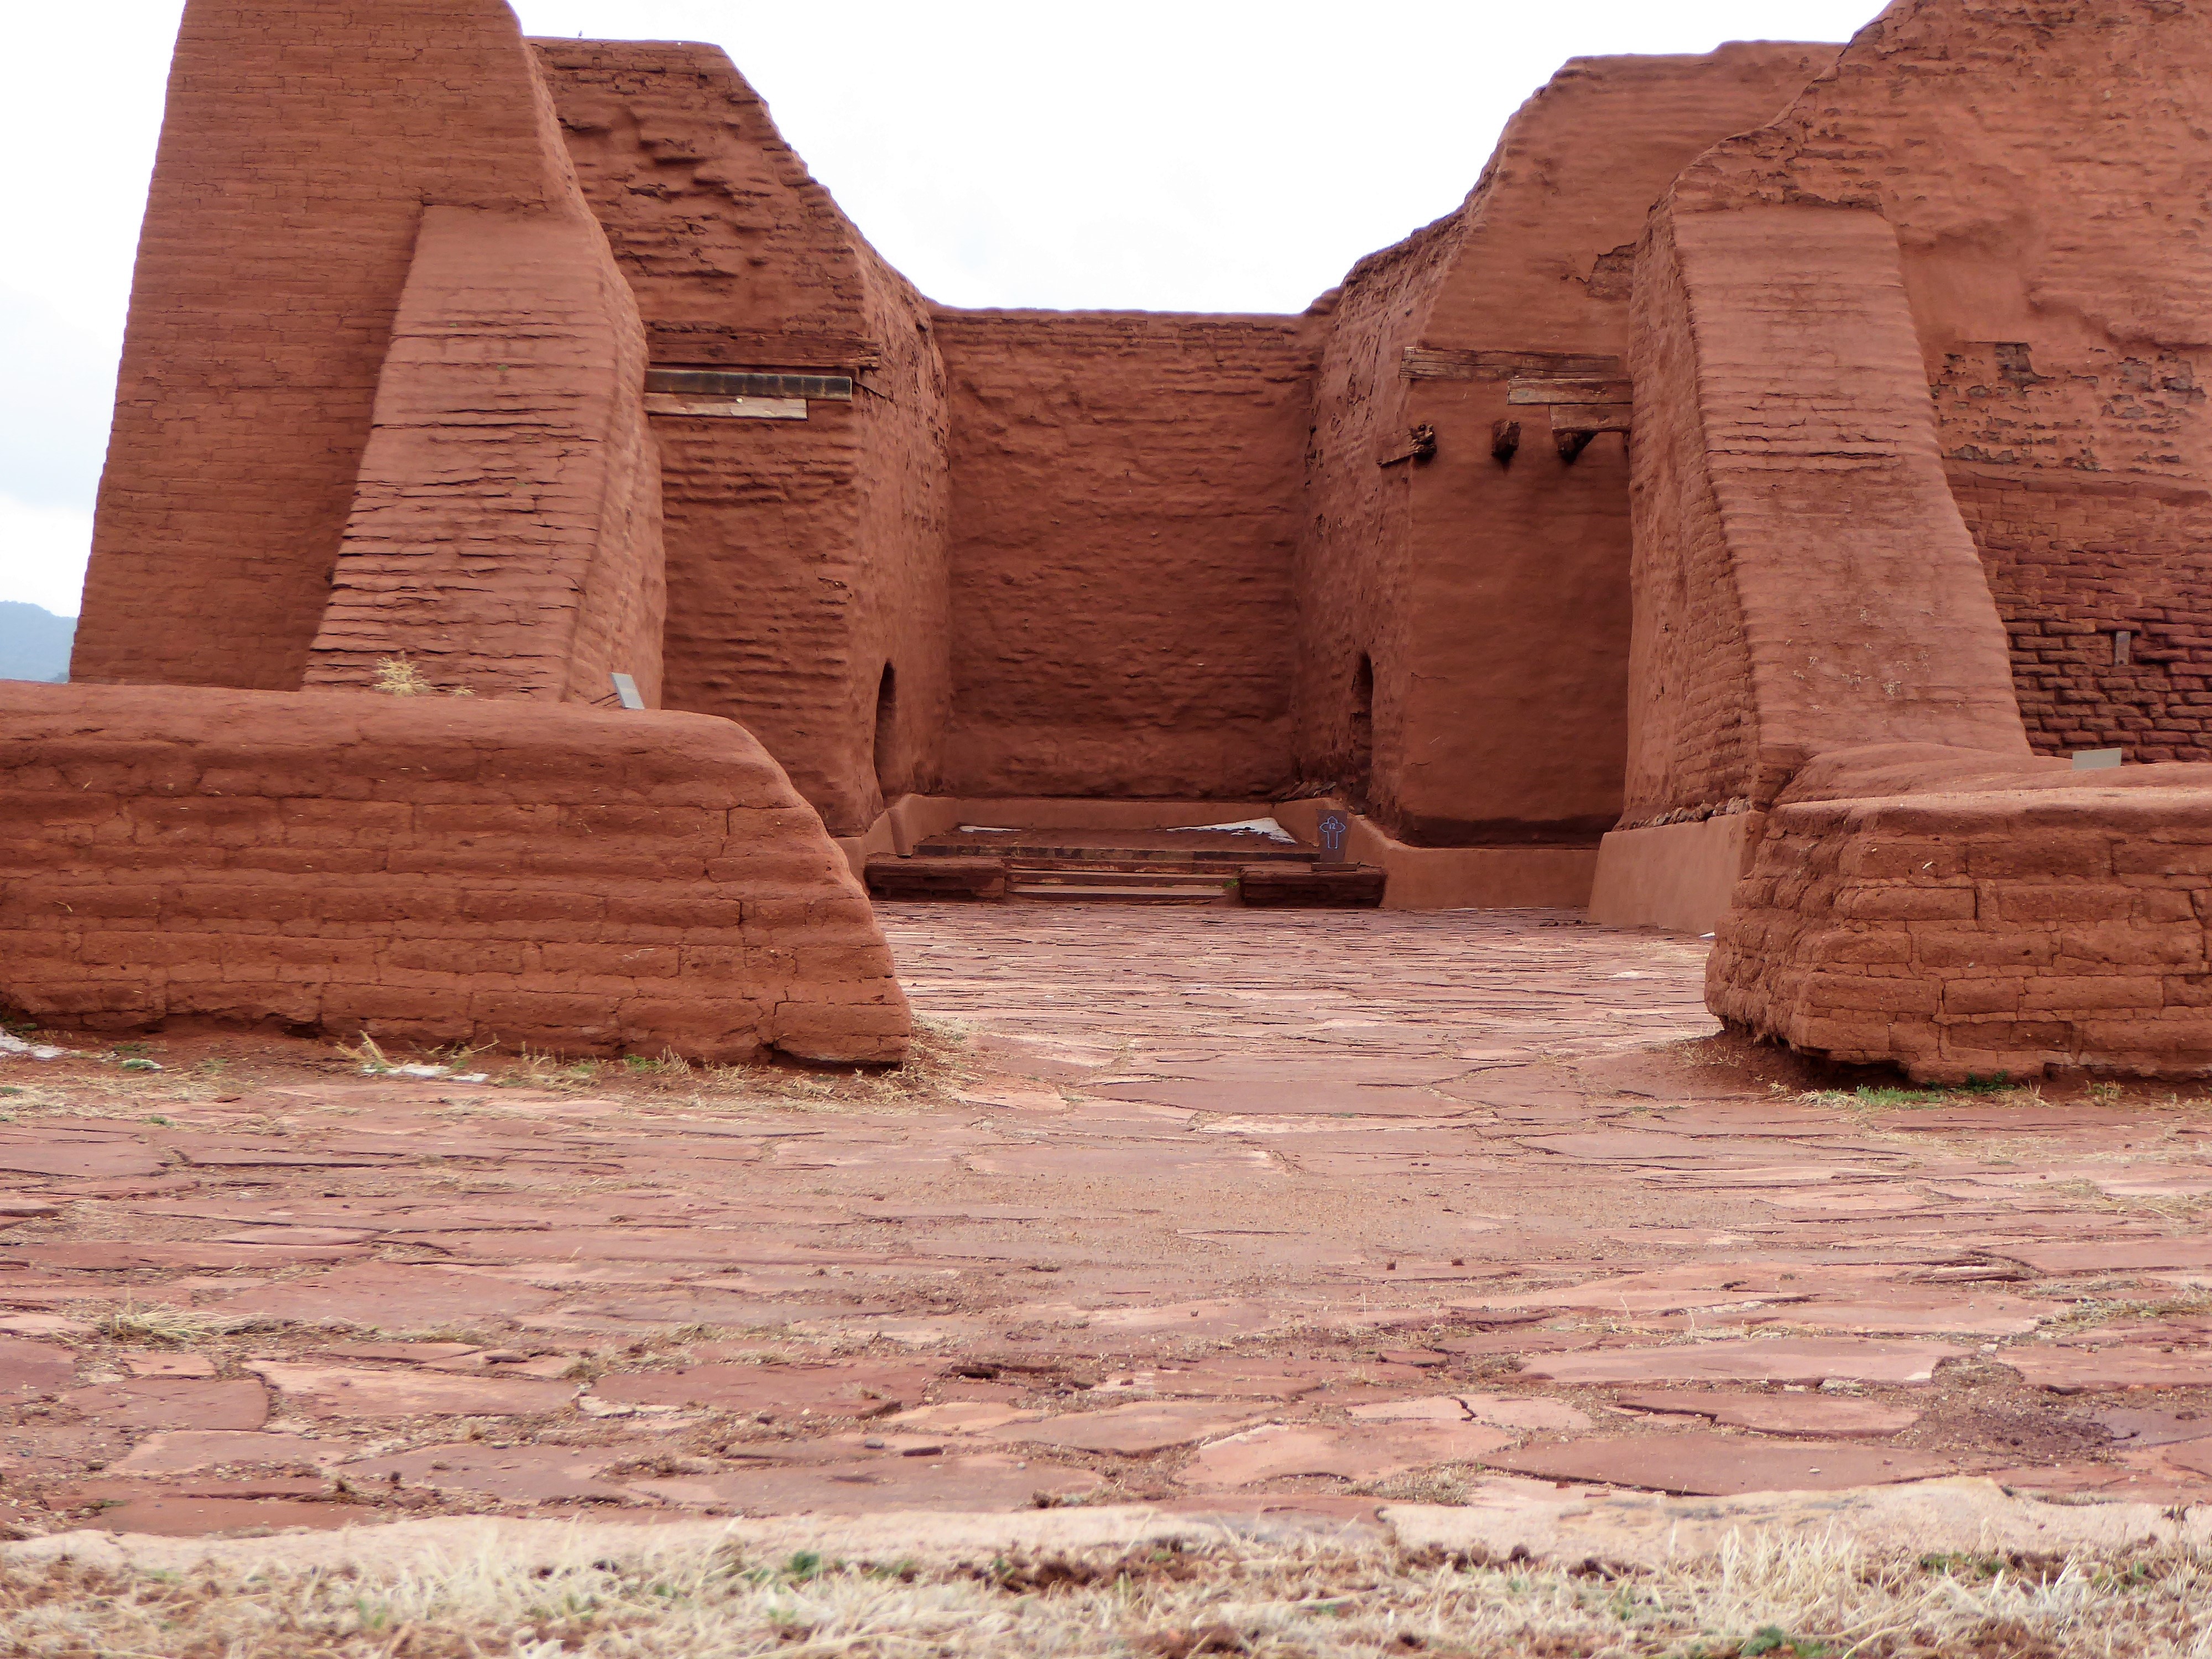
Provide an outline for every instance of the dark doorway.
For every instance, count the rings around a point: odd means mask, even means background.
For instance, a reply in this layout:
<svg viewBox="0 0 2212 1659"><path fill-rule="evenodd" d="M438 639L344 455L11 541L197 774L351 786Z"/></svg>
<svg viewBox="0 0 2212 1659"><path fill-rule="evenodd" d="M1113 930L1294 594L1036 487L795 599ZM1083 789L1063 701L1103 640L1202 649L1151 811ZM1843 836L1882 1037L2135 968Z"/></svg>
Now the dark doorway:
<svg viewBox="0 0 2212 1659"><path fill-rule="evenodd" d="M876 702L872 744L873 766L879 797L886 805L902 791L897 774L896 695L895 668L887 663L882 672Z"/></svg>
<svg viewBox="0 0 2212 1659"><path fill-rule="evenodd" d="M1371 787L1373 754L1374 675L1370 657L1361 654L1353 680L1350 728L1350 764L1346 787L1349 803L1356 811L1365 811Z"/></svg>

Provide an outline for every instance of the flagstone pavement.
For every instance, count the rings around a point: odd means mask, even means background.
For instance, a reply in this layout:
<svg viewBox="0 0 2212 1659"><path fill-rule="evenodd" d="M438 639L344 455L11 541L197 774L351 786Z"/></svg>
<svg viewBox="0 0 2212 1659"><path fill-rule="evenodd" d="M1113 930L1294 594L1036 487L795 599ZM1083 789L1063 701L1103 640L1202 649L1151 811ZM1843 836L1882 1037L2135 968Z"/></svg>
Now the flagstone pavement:
<svg viewBox="0 0 2212 1659"><path fill-rule="evenodd" d="M1393 1499L1449 1502L1491 1480L1610 1485L1692 1494L1835 1488L1966 1473L2067 1501L2212 1497L2212 1103L2204 1090L2097 1084L1926 1096L1883 1077L1833 1077L1720 1033L1701 1004L1704 946L1683 937L1594 928L1572 912L1295 913L1105 906L893 905L882 912L931 1054L897 1079L469 1059L489 1080L399 1074L294 1038L174 1033L46 1060L0 1054L0 1522L19 1538L84 1527L173 1534L333 1527L439 1512L668 1516L1021 1507L1141 1499L1200 1512L1358 1517Z"/></svg>

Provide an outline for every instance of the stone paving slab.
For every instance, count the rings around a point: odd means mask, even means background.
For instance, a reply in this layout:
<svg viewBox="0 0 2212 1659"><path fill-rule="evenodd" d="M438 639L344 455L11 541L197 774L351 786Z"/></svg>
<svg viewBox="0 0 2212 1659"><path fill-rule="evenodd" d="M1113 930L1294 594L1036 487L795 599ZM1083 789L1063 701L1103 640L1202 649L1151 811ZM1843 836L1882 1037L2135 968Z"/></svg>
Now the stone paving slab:
<svg viewBox="0 0 2212 1659"><path fill-rule="evenodd" d="M1631 1437L1598 1437L1498 1453L1489 1460L1492 1467L1560 1480L1632 1486L1680 1495L1726 1496L1758 1492L1838 1490L1950 1474L1955 1467L1948 1458L1876 1447L1803 1443L1711 1433L1692 1432Z"/></svg>
<svg viewBox="0 0 2212 1659"><path fill-rule="evenodd" d="M1912 1427L1924 1414L1918 1408L1886 1401L1815 1392L1761 1393L1681 1389L1620 1394L1613 1401L1618 1407L1662 1414L1686 1414L1706 1417L1717 1424L1771 1434L1812 1437L1888 1438Z"/></svg>
<svg viewBox="0 0 2212 1659"><path fill-rule="evenodd" d="M60 1533L96 1519L175 1533L599 1510L638 1520L783 1510L831 1515L1140 1501L1368 1517L1395 1497L1506 1491L1486 1468L1616 1486L1741 1492L1747 1482L1868 1483L1953 1468L2063 1498L2211 1494L2212 1312L2201 1291L2211 1105L2167 1089L1894 1099L1719 1036L1702 1005L1699 944L1588 927L1571 913L1269 913L891 906L883 915L925 1032L926 1058L897 1076L489 1061L493 1084L374 1077L325 1046L183 1032L146 1041L166 1071L125 1073L101 1059L1 1061L0 1464L18 1531Z"/></svg>

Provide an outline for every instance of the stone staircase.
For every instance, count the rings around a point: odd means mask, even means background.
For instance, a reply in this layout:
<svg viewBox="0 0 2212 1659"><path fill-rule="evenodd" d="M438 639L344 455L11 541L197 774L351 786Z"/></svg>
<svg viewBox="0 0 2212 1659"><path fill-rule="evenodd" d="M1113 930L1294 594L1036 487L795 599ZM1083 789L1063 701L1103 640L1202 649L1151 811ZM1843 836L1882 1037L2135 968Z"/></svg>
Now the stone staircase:
<svg viewBox="0 0 2212 1659"><path fill-rule="evenodd" d="M949 831L920 842L908 858L876 857L867 861L867 885L875 896L898 899L963 898L1018 902L1103 902L1163 905L1254 904L1343 907L1378 904L1382 890L1382 872L1356 866L1323 866L1320 849L1234 832L1093 830L977 830Z"/></svg>

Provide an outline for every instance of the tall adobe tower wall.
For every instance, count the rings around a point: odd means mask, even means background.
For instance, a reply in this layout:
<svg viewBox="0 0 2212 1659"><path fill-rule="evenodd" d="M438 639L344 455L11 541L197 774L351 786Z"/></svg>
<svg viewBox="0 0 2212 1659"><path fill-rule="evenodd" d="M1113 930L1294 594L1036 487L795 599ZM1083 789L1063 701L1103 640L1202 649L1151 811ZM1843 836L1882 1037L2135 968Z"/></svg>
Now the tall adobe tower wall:
<svg viewBox="0 0 2212 1659"><path fill-rule="evenodd" d="M1478 185L1457 212L1355 267L1342 289L1320 303L1328 326L1317 380L1299 559L1299 751L1307 777L1346 782L1402 839L1435 845L1594 845L1619 814L1629 617L1626 358L1630 334L1628 260L1647 212L1680 169L1716 141L1771 118L1833 54L1832 46L1737 43L1704 56L1576 59L1516 114ZM1579 399L1610 401L1610 426L1569 460L1554 443L1554 410ZM1501 459L1493 434L1506 421L1519 423L1519 447ZM1433 459L1411 453L1419 428L1434 431Z"/></svg>
<svg viewBox="0 0 2212 1659"><path fill-rule="evenodd" d="M2134 761L2212 759L2212 202L2205 184L2212 107L2212 10L2200 0L2128 0L2114 4L1898 0L1772 125L1719 147L1686 174L1675 193L1678 215L1793 204L1878 214L1889 227L1935 411L1942 468L1984 565L2009 640L2011 678L2034 747L2046 754L2116 744Z"/></svg>
<svg viewBox="0 0 2212 1659"><path fill-rule="evenodd" d="M1775 123L1721 144L1686 171L1653 218L1637 260L1638 405L1636 456L1637 619L1627 823L1607 844L1595 911L1635 884L1613 877L1729 852L1742 872L1714 926L1707 1003L1738 1027L1839 1061L1897 1063L1920 1079L2034 1078L2051 1068L2200 1076L2212 1059L2202 986L2207 767L2166 763L2082 772L2033 752L2117 736L2136 760L2196 750L2201 718L2206 439L2196 388L2212 318L2203 180L2212 171L2212 12L2197 0L2082 6L2033 0L1899 0Z"/></svg>
<svg viewBox="0 0 2212 1659"><path fill-rule="evenodd" d="M946 386L925 302L872 249L781 137L765 106L719 48L690 43L537 41L575 166L643 315L653 368L850 376L852 399L805 398L801 419L733 418L662 412L652 416L661 453L668 590L666 705L738 720L756 733L840 836L864 830L890 795L934 786L950 696L945 540L948 510Z"/></svg>
<svg viewBox="0 0 2212 1659"><path fill-rule="evenodd" d="M379 391L427 210L568 222L568 258L591 261L581 210L545 98L511 14L501 0L392 0L305 8L277 0L193 0L185 11L133 288L117 405L73 669L76 679L292 690L302 684L367 463L373 480ZM620 331L627 295L602 295L603 325ZM647 523L636 557L658 558Z"/></svg>
<svg viewBox="0 0 2212 1659"><path fill-rule="evenodd" d="M500 0L189 0L140 256L76 661L76 678L146 684L22 687L0 699L0 802L20 827L0 871L0 1005L102 1030L204 1020L434 1041L526 1042L561 1051L882 1061L903 1054L909 1019L866 896L817 814L753 738L726 719L595 708L622 672L655 700L663 631L659 458L647 416L647 337L629 287L580 189L536 61ZM363 690L396 658L463 700Z"/></svg>

